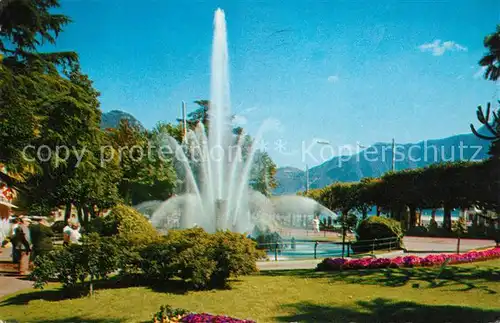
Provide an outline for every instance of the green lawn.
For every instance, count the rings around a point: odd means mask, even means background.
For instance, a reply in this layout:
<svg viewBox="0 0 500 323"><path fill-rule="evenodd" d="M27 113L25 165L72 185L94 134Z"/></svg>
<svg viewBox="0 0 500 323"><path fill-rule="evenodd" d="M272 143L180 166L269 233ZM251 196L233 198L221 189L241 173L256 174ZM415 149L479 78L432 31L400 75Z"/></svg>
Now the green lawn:
<svg viewBox="0 0 500 323"><path fill-rule="evenodd" d="M148 321L162 303L195 311L225 314L240 318L251 318L259 322L462 322L493 322L500 319L500 260L448 267L435 279L439 269L434 268L404 269L393 269L373 271L347 271L340 273L315 273L310 270L275 272L263 272L257 275L245 277L232 283L234 289L202 292L187 292L172 283L167 291L155 290L145 287L129 287L117 284L111 288L98 290L94 298L60 300L60 294L53 285L49 290L21 293L0 299L0 319L15 319L21 322L135 322Z"/></svg>

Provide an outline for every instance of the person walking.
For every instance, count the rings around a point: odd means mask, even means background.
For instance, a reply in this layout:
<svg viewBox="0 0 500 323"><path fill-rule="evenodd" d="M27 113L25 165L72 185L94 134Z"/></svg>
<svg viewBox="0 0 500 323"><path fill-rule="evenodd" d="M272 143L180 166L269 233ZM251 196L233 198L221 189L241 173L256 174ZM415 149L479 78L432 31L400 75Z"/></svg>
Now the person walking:
<svg viewBox="0 0 500 323"><path fill-rule="evenodd" d="M49 224L46 220L42 218L37 224L33 224L30 228L31 239L32 245L32 261L34 261L37 257L42 256L48 253L53 249L53 245L52 238L55 235Z"/></svg>
<svg viewBox="0 0 500 323"><path fill-rule="evenodd" d="M81 228L80 223L76 222L75 221L72 225L72 230L70 233L70 235L69 240L70 244L81 244L80 240L82 235L81 234Z"/></svg>
<svg viewBox="0 0 500 323"><path fill-rule="evenodd" d="M31 248L31 241L30 236L29 225L31 221L27 218L25 216L15 230L14 235L12 242L13 248L18 252L19 256L19 267L18 271L20 275L24 275L28 273L29 269L30 258Z"/></svg>
<svg viewBox="0 0 500 323"><path fill-rule="evenodd" d="M318 233L320 232L320 223L319 216L316 215L313 220L313 232Z"/></svg>
<svg viewBox="0 0 500 323"><path fill-rule="evenodd" d="M13 240L15 233L16 228L18 227L21 221L20 218L17 217L12 220L12 225L9 232L7 237L2 243L1 247L4 248L9 242L12 246L11 250L12 256L12 262L15 264L19 263L19 255L18 250L14 247Z"/></svg>

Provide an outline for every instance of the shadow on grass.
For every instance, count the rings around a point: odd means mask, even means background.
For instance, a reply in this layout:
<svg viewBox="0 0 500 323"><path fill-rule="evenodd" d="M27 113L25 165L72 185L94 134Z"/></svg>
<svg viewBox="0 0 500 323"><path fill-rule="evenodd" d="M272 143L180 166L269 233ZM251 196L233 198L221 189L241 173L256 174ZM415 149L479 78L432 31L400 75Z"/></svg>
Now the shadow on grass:
<svg viewBox="0 0 500 323"><path fill-rule="evenodd" d="M289 276L303 278L327 278L332 280L355 284L376 285L392 287L399 287L411 283L414 288L424 288L449 287L453 286L455 291L467 291L473 289L481 289L491 294L495 294L496 292L483 285L489 282L500 282L500 268L485 267L487 268L472 267L448 266L443 269L437 268L422 267L416 268L395 268L364 270L352 270L325 272L317 272L313 270L264 271L260 273L261 275L272 276Z"/></svg>
<svg viewBox="0 0 500 323"><path fill-rule="evenodd" d="M356 308L327 306L308 303L298 303L284 306L285 309L292 309L297 313L287 316L276 317L276 321L281 322L347 322L363 323L392 322L410 322L414 323L449 322L459 323L494 322L500 319L500 311L488 311L475 308L452 306L436 306L419 304L411 302L392 302L385 299L379 298L372 301L359 301Z"/></svg>
<svg viewBox="0 0 500 323"><path fill-rule="evenodd" d="M105 280L95 281L93 284L94 291L116 289L136 287L143 287L148 288L155 292L181 295L196 290L192 284L179 280L172 279L172 280L157 282L149 282L145 281L139 277L129 276L115 276ZM88 284L83 288L77 288L70 290L65 290L62 288L30 291L6 298L0 303L0 307L12 305L25 305L34 300L57 301L68 299L80 298L88 296ZM229 286L217 290L226 290L231 289ZM231 283L235 283L240 282L240 280L231 280Z"/></svg>

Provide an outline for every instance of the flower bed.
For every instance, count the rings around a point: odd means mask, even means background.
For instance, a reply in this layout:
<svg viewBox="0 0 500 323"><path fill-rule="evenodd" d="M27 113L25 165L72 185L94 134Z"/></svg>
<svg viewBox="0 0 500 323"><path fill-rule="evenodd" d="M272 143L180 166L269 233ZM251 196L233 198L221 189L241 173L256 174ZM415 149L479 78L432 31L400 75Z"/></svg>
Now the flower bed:
<svg viewBox="0 0 500 323"><path fill-rule="evenodd" d="M204 313L200 314L189 314L183 317L180 322L194 323L196 322L203 323L207 322L220 323L255 323L255 321L237 319L226 316L216 315L212 315Z"/></svg>
<svg viewBox="0 0 500 323"><path fill-rule="evenodd" d="M205 313L197 314L199 313L190 313L183 309L174 309L167 305L160 308L160 311L155 314L152 321L154 323L178 322L191 323L256 323L255 321L249 320L242 320L226 316L220 315L213 315Z"/></svg>
<svg viewBox="0 0 500 323"><path fill-rule="evenodd" d="M443 264L448 258L450 264L466 263L491 259L500 258L500 248L498 247L482 251L471 251L461 254L447 254L429 255L425 257L411 256L403 256L390 259L388 258L365 258L348 260L340 258L326 258L317 266L316 270L321 271L329 271L345 269L367 269L390 268L408 268L422 266L438 266Z"/></svg>

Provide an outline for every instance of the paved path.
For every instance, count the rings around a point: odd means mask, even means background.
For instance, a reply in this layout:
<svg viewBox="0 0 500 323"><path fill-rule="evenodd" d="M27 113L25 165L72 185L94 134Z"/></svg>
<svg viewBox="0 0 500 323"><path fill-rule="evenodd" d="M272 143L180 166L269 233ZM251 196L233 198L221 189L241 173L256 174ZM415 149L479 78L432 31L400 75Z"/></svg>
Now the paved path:
<svg viewBox="0 0 500 323"><path fill-rule="evenodd" d="M33 284L31 281L25 280L20 279L16 277L0 276L0 298L6 295L11 294L17 292L21 290L32 288Z"/></svg>
<svg viewBox="0 0 500 323"><path fill-rule="evenodd" d="M0 248L0 298L6 295L14 293L21 290L26 289L32 288L33 284L31 281L26 280L22 279L24 277L17 276L17 270L16 266L12 264L11 252L11 248Z"/></svg>
<svg viewBox="0 0 500 323"><path fill-rule="evenodd" d="M457 245L457 238L442 238L420 237L409 237L407 236L403 238L403 242L405 247L408 252L455 252ZM465 239L461 239L460 247L460 251L463 252L471 250L478 249L486 248L495 246L495 240Z"/></svg>

